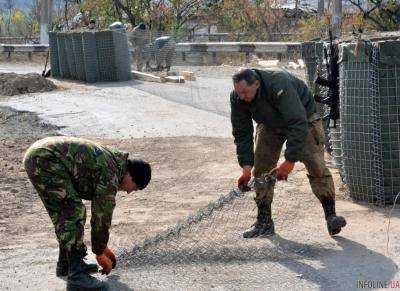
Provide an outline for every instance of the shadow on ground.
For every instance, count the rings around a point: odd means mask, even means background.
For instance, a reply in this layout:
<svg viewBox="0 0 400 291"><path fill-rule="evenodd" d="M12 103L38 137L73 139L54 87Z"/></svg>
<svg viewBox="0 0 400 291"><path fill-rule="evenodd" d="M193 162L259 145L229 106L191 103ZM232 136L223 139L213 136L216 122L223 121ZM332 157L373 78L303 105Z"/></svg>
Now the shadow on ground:
<svg viewBox="0 0 400 291"><path fill-rule="evenodd" d="M385 283L393 279L397 271L397 266L393 260L380 253L376 252L357 242L340 236L334 237L335 243L329 245L317 243L310 244L297 242L275 235L274 237L266 239L266 243L260 246L249 246L242 242L240 247L224 247L217 244L208 249L198 246L186 249L177 249L169 251L166 245L143 253L132 254L126 258L128 264L118 271L125 273L123 281L130 280L125 284L113 278L108 277L108 282L111 286L111 290L131 290L128 286L135 285L135 281L145 272L147 279L157 281L157 278L152 278L152 269L178 270L183 269L189 269L193 266L206 266L211 273L207 280L218 279L221 266L227 271L235 265L241 271L241 266L245 266L238 276L243 276L244 280L249 280L248 271L258 273L265 283L265 287L269 286L269 276L276 276L273 270L286 269L292 271L281 275L297 274L293 281L300 280L307 286L317 286L322 290L342 290L357 289L357 283L366 280ZM178 271L176 275L182 281L182 275ZM273 273L259 273L264 271L269 269ZM287 283L287 278L282 277L282 283ZM141 285L144 290L151 285L150 281L148 287ZM192 278L198 275L191 273Z"/></svg>

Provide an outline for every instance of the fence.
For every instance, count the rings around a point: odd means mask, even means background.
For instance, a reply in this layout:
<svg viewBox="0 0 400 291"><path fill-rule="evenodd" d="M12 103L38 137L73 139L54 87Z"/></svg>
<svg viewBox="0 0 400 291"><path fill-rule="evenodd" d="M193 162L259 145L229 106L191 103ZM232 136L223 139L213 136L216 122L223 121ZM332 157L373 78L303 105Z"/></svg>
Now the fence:
<svg viewBox="0 0 400 291"><path fill-rule="evenodd" d="M40 40L39 41L39 37L0 37L0 44L39 44Z"/></svg>
<svg viewBox="0 0 400 291"><path fill-rule="evenodd" d="M400 128L399 115L400 111L400 66L400 41L384 41L375 43L365 42L359 51L355 49L355 44L344 44L340 45L341 65L341 135L343 155L343 165L350 196L357 200L362 200L377 204L393 203L395 197L400 190L400 142L399 138Z"/></svg>
<svg viewBox="0 0 400 291"><path fill-rule="evenodd" d="M50 33L49 37L51 61L51 72L54 77L68 78L90 82L91 83L101 81L121 81L131 79L131 74L130 59L126 34L116 31L107 30L105 31L89 32L55 33Z"/></svg>

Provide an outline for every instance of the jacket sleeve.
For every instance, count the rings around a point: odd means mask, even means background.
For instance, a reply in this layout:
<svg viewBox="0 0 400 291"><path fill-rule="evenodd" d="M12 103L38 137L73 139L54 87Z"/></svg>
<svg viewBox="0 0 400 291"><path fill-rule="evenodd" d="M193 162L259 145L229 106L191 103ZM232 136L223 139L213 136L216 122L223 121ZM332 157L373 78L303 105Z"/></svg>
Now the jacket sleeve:
<svg viewBox="0 0 400 291"><path fill-rule="evenodd" d="M233 91L230 96L231 110L231 114L232 132L236 148L238 162L241 167L248 165L249 166L253 166L254 162L254 154L253 131L254 131L252 119L250 111L240 104L235 96Z"/></svg>
<svg viewBox="0 0 400 291"><path fill-rule="evenodd" d="M303 150L306 138L309 130L306 111L295 88L287 81L283 81L280 88L277 88L277 91L275 103L284 120L287 122L288 132L285 154L284 152L285 159L292 162L296 162L300 160L300 156Z"/></svg>
<svg viewBox="0 0 400 291"><path fill-rule="evenodd" d="M102 173L99 184L97 185L92 202L91 208L92 212L91 223L91 233L92 251L97 255L101 255L106 247L109 239L109 230L111 226L112 216L115 205L115 197L119 186L118 179L113 171Z"/></svg>

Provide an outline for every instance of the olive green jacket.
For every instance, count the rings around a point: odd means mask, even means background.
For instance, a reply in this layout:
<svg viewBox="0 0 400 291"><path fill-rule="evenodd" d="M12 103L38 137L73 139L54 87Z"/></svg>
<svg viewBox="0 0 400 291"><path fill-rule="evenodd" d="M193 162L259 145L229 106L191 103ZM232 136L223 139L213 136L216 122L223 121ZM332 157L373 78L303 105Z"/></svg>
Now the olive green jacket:
<svg viewBox="0 0 400 291"><path fill-rule="evenodd" d="M236 92L232 91L230 95L231 113L232 131L237 150L237 156L239 163L242 167L246 165L253 166L254 162L253 139L253 120L257 123L263 123L265 126L273 128L287 128L288 132L285 154L286 160L294 162L298 161L303 148L305 139L308 133L308 119L316 115L316 106L312 95L306 84L301 80L288 72L284 70L261 70L253 69L260 81L260 87L255 97L252 102L248 103L240 99Z"/></svg>

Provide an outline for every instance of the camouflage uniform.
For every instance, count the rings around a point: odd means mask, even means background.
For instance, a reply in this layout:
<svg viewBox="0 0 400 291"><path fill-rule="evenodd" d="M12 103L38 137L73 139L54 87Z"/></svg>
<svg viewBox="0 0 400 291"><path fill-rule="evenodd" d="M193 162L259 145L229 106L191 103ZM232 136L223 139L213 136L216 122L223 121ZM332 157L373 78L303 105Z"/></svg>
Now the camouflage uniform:
<svg viewBox="0 0 400 291"><path fill-rule="evenodd" d="M276 166L280 156L283 145L286 141L285 159L292 162L302 161L307 168L309 181L313 192L321 202L324 207L328 204L334 204L335 191L332 176L324 161L324 133L321 119L316 113L316 105L308 88L304 82L283 70L253 70L260 81L260 87L254 100L250 103L243 102L233 90L230 97L231 105L231 119L239 164L253 166L253 174L257 177L264 173L267 173ZM258 206L270 206L273 198L273 188L256 189L256 195L255 200ZM255 151L253 151L253 120L257 122L255 145Z"/></svg>
<svg viewBox="0 0 400 291"><path fill-rule="evenodd" d="M176 46L175 42L172 37L168 36L164 36L156 39L154 45L155 49L154 50L157 69L158 70L162 70L164 67L168 72L170 69L175 53L175 46ZM164 66L165 63L165 67Z"/></svg>
<svg viewBox="0 0 400 291"><path fill-rule="evenodd" d="M73 250L87 252L83 241L84 229L86 217L86 210L81 199L91 200L92 215L91 222L91 232L92 250L97 255L102 254L108 242L113 210L115 206L115 196L126 171L128 154L107 148L87 140L69 137L51 137L37 141L27 151L24 158L24 165L29 178L37 191L54 225L57 238L61 248L69 251Z"/></svg>
<svg viewBox="0 0 400 291"><path fill-rule="evenodd" d="M136 63L138 71L142 71L144 64L148 68L151 57L150 38L150 31L147 29L140 29L137 25L128 35L128 39L131 43L134 49L134 62Z"/></svg>

